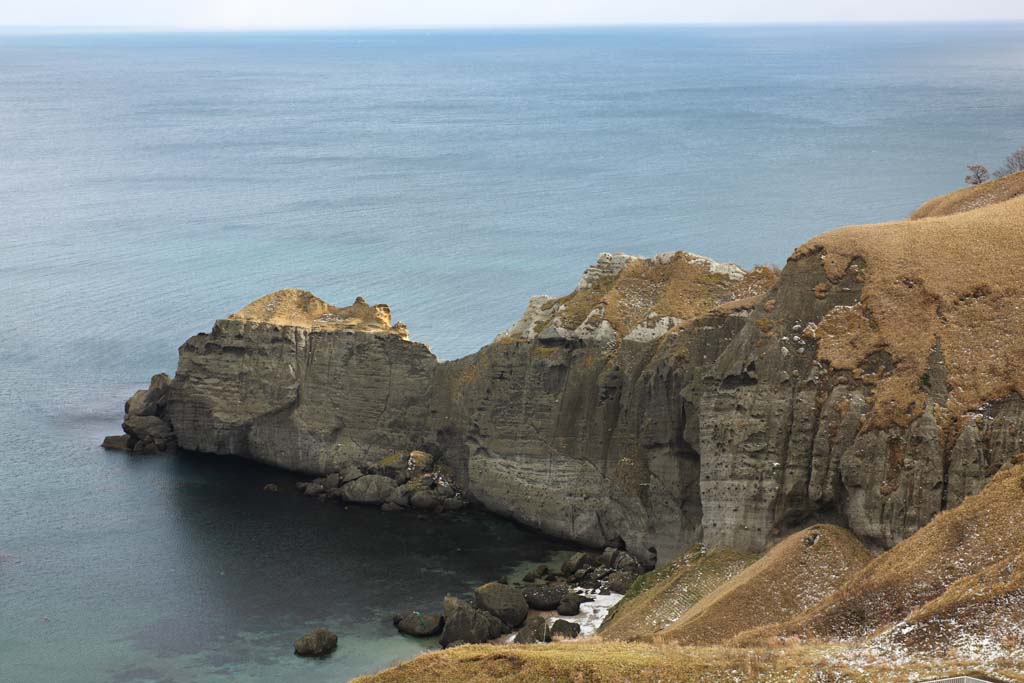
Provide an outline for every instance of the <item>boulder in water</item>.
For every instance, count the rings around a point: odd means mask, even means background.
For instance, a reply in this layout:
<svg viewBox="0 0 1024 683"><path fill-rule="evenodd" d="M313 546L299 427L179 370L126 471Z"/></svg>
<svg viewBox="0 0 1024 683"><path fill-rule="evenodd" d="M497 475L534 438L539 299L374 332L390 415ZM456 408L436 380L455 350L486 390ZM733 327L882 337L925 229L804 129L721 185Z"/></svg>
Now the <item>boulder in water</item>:
<svg viewBox="0 0 1024 683"><path fill-rule="evenodd" d="M294 650L296 655L309 657L318 656L324 656L334 651L337 647L337 635L325 628L321 627L310 632L298 639L294 643Z"/></svg>
<svg viewBox="0 0 1024 683"><path fill-rule="evenodd" d="M444 623L444 619L442 615L438 614L427 614L416 611L403 615L395 616L394 623L397 629L402 633L416 637L428 637L441 633Z"/></svg>
<svg viewBox="0 0 1024 683"><path fill-rule="evenodd" d="M394 481L384 475L364 475L341 486L341 497L348 502L371 504L381 504L388 499L396 487Z"/></svg>

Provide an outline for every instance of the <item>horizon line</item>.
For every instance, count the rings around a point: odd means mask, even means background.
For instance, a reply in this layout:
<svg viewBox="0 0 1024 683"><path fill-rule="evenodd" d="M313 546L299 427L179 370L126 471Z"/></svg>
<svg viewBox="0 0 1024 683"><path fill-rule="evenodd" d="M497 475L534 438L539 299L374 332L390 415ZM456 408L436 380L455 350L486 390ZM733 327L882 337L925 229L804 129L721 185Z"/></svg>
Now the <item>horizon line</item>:
<svg viewBox="0 0 1024 683"><path fill-rule="evenodd" d="M260 26L176 25L64 25L50 24L30 25L0 24L0 33L106 33L111 34L210 33L301 33L358 32L388 31L393 32L439 31L559 30L579 30L596 29L730 27L816 27L871 26L940 26L999 25L1011 26L1024 24L1024 18L1014 19L988 19L844 20L728 21L573 23L469 24L403 25L397 24Z"/></svg>

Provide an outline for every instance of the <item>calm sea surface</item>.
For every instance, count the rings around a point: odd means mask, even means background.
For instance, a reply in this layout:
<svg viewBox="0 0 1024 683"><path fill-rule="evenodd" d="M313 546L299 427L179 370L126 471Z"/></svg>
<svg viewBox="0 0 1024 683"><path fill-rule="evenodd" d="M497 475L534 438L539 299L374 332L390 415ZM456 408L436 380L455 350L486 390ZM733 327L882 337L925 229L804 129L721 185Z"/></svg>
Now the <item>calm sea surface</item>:
<svg viewBox="0 0 1024 683"><path fill-rule="evenodd" d="M101 436L117 431L122 401L154 372L174 369L177 345L267 291L288 286L308 288L333 303L347 304L358 295L391 305L396 317L445 359L472 352L517 318L531 293L565 293L601 250L648 254L681 248L745 265L783 261L800 241L831 226L903 217L920 201L959 185L967 162L996 163L1024 142L1024 26L752 28L222 35L0 35L0 681L341 681L431 647L396 635L387 617L399 609L435 606L447 591L457 592L565 547L498 520L468 515L437 520L318 505L292 493L289 474L204 456L130 458L98 449ZM340 652L326 661L301 661L290 653L290 640L318 623L341 634ZM282 484L280 495L261 491L270 480Z"/></svg>

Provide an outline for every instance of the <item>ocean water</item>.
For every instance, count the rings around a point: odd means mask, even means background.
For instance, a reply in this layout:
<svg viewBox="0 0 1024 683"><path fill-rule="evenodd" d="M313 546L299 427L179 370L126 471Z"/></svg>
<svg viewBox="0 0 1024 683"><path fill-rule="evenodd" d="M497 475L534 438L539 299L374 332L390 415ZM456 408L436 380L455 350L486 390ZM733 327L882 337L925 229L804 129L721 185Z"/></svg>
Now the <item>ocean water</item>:
<svg viewBox="0 0 1024 683"><path fill-rule="evenodd" d="M413 655L433 644L401 638L389 625L392 611L437 605L441 597L554 554L566 546L481 514L432 519L315 504L291 492L292 475L231 460L197 456L133 458L100 450L101 436L117 431L123 400L157 371L173 371L180 342L267 291L288 286L308 288L335 304L358 297L391 304L395 317L445 359L472 352L517 318L530 294L567 292L601 250L647 254L681 248L743 265L782 263L797 243L831 226L904 217L922 200L960 185L967 162L997 163L1024 142L1024 26L699 28L530 31L125 35L0 33L0 681L339 681ZM341 649L327 661L302 661L291 655L290 641L321 622L340 632ZM270 480L282 484L279 495L261 491Z"/></svg>

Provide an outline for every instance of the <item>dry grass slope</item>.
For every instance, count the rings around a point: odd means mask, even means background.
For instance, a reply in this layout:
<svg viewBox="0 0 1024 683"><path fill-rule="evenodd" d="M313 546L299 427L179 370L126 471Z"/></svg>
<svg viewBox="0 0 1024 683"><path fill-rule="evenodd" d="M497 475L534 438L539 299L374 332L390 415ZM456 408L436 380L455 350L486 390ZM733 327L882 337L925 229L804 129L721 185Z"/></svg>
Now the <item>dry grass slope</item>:
<svg viewBox="0 0 1024 683"><path fill-rule="evenodd" d="M689 320L704 314L723 304L764 293L775 283L779 273L771 267L760 266L749 272L741 279L732 279L725 273L712 271L705 260L683 252L678 252L669 259L634 259L616 274L603 278L593 286L576 290L570 294L545 303L545 309L566 306L559 316L565 329L574 329L584 322L596 307L604 306L603 317L621 336L626 334L651 314Z"/></svg>
<svg viewBox="0 0 1024 683"><path fill-rule="evenodd" d="M350 307L339 307L328 304L308 291L289 288L276 291L259 298L228 318L232 319L317 330L329 330L352 329L368 332L390 333L405 336L404 326L399 324L392 327L389 307L385 304L370 306L360 296Z"/></svg>
<svg viewBox="0 0 1024 683"><path fill-rule="evenodd" d="M358 678L352 683L899 683L943 676L951 670L951 664L940 660L922 661L912 665L874 661L845 660L826 647L804 647L741 649L718 647L688 647L607 641L594 638L581 642L565 642L542 645L464 646L427 654L374 675ZM1024 681L1024 677L1000 670L1006 681Z"/></svg>
<svg viewBox="0 0 1024 683"><path fill-rule="evenodd" d="M876 558L856 574L838 591L817 606L783 624L743 634L737 638L736 644L758 644L770 636L793 635L832 642L853 640L878 635L906 621L922 623L954 614L957 609L973 602L990 604L1021 589L1013 561L1024 547L1024 465L1017 465L1000 471L980 493L967 498L957 507L942 513L908 539Z"/></svg>
<svg viewBox="0 0 1024 683"><path fill-rule="evenodd" d="M818 525L790 535L738 575L724 583L689 609L674 623L659 634L658 640L668 640L687 645L707 645L725 642L731 637L752 627L784 621L820 603L869 562L872 556L849 531L830 525Z"/></svg>
<svg viewBox="0 0 1024 683"><path fill-rule="evenodd" d="M921 206L911 216L911 220L949 215L968 211L1008 200L1024 194L1024 172L1019 172L978 185L964 188L955 192L932 199Z"/></svg>
<svg viewBox="0 0 1024 683"><path fill-rule="evenodd" d="M755 560L753 556L726 549L714 549L707 553L700 547L685 554L673 562L639 578L626 596L613 610L599 632L604 639L649 641L658 633L676 621L690 608L720 585L741 572Z"/></svg>
<svg viewBox="0 0 1024 683"><path fill-rule="evenodd" d="M837 369L856 369L876 353L891 358L891 370L872 378L875 386L871 427L909 424L926 410L927 396L923 381L934 348L942 353L948 375L949 397L945 405L931 405L941 426L952 429L967 412L1013 393L1024 394L1024 322L1024 195L1019 197L964 213L887 224L847 227L819 235L795 251L791 259L820 258L830 279L836 282L863 259L863 271L856 276L864 281L861 302L855 307L837 307L817 325L818 359Z"/></svg>

